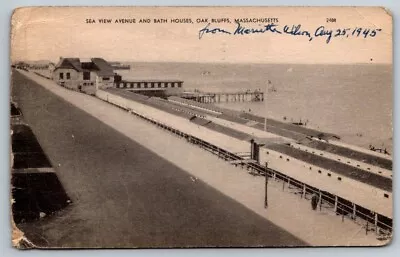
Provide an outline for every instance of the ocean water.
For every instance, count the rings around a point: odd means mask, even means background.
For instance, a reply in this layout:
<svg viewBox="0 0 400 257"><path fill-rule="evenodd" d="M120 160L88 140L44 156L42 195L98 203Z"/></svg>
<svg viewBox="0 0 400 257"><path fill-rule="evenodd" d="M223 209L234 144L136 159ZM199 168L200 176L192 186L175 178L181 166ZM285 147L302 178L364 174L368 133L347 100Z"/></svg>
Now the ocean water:
<svg viewBox="0 0 400 257"><path fill-rule="evenodd" d="M367 147L371 144L377 147L387 148L390 153L392 149L392 107L393 103L392 84L392 66L371 64L336 65L264 64L221 64L199 63L131 63L131 70L117 71L126 79L179 79L184 81L183 88L207 91L219 91L252 90L259 89L266 92L266 100L263 104L259 102L241 103L220 103L224 107L249 112L281 120L285 117L287 121L307 121L307 126L338 134L344 142Z"/></svg>

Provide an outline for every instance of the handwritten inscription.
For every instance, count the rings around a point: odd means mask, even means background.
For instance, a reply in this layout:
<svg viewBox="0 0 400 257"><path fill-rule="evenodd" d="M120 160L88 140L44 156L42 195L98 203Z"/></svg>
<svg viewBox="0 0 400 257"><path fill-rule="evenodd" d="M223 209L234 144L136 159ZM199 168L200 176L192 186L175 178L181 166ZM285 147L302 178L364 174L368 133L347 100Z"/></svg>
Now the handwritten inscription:
<svg viewBox="0 0 400 257"><path fill-rule="evenodd" d="M251 27L245 26L235 20L236 25L235 29L231 30L226 28L216 27L209 23L204 27L199 30L199 39L201 39L208 34L223 34L237 36L243 36L251 34L262 34L266 33L275 34L284 34L292 36L303 37L310 41L314 39L323 38L326 43L330 43L332 39L337 37L346 38L375 38L381 30L380 28L374 29L358 27L352 28L338 28L332 29L322 25L314 29L310 30L303 28L301 24L287 25L281 26L274 23L270 23L263 25L258 25L258 27L253 26Z"/></svg>
<svg viewBox="0 0 400 257"><path fill-rule="evenodd" d="M272 23L273 24L268 24L263 26L259 28L247 28L240 25L240 23L237 23L238 25L235 31L234 30L234 35L240 35L258 33L264 33L268 32L281 34L281 32L277 30L276 25Z"/></svg>
<svg viewBox="0 0 400 257"><path fill-rule="evenodd" d="M210 28L211 23L208 23L204 28L199 31L199 39L201 39L205 33L206 34L211 33L211 34L222 33L230 34L232 33L228 31L220 28Z"/></svg>
<svg viewBox="0 0 400 257"><path fill-rule="evenodd" d="M294 36L304 36L308 37L309 41L313 40L312 39L312 36L310 32L306 30L302 30L301 25L299 24L297 25L293 25L291 26L285 25L283 29L284 33Z"/></svg>

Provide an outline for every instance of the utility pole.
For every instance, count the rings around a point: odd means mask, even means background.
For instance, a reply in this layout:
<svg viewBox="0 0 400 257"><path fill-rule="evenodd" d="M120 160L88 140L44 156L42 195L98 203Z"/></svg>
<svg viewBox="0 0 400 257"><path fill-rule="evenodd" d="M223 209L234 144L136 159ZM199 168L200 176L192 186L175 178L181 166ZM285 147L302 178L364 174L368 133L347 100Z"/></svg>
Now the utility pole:
<svg viewBox="0 0 400 257"><path fill-rule="evenodd" d="M265 167L265 195L264 204L264 208L267 208L268 206L268 178L269 180L268 175L268 170L267 172L268 166L268 162L266 162Z"/></svg>
<svg viewBox="0 0 400 257"><path fill-rule="evenodd" d="M267 101L267 96L269 88L269 85L272 83L270 82L272 81L268 80L265 91L264 102L265 106L264 119L264 131L267 131L267 109L268 111L267 104L268 104Z"/></svg>

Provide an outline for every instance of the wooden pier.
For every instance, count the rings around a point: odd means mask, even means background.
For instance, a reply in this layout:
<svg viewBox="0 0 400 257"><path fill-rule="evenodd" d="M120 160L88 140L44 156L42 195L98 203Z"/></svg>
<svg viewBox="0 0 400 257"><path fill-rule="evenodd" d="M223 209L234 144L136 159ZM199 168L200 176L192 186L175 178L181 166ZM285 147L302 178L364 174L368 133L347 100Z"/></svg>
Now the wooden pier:
<svg viewBox="0 0 400 257"><path fill-rule="evenodd" d="M183 98L196 101L202 103L210 103L233 102L260 102L264 101L264 93L260 91L253 91L247 90L249 91L226 92L184 92L178 95Z"/></svg>

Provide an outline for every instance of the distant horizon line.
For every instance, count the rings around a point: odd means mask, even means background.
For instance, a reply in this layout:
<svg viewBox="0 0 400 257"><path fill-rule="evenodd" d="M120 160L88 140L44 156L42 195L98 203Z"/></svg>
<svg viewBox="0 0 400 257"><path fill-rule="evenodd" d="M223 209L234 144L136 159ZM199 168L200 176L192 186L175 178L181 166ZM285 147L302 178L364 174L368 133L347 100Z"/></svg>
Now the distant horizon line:
<svg viewBox="0 0 400 257"><path fill-rule="evenodd" d="M283 65L287 64L294 65L393 65L393 63L377 62L358 62L350 63L352 62L336 63L332 62L332 63L328 62L316 63L310 63L304 62L306 63L298 62L300 63L280 62L241 62L219 61L214 62L210 61L167 61L159 60L161 61L153 60L130 60L110 59L102 57L79 57L73 56L75 57L65 57L68 58L91 59L92 58L102 58L109 62L115 62L128 63L126 62L135 63L174 63L207 64L255 64L259 65L272 64ZM42 59L38 59L34 60L15 60L10 63L21 62L38 62L43 61L57 63L57 61Z"/></svg>

